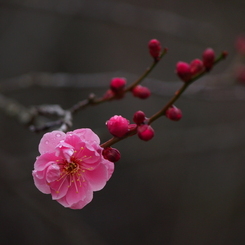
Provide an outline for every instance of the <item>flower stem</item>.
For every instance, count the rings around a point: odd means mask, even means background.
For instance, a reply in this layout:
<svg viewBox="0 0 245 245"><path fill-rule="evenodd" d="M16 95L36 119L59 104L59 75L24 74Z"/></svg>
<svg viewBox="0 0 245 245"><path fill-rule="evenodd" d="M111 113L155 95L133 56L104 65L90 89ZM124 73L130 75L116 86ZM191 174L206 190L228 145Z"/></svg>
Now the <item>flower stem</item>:
<svg viewBox="0 0 245 245"><path fill-rule="evenodd" d="M199 74L195 76L190 80L189 81L184 83L180 89L176 91L174 95L170 100L163 108L148 119L148 125L149 125L160 117L164 115L169 107L170 107L174 104L187 88L188 86L201 77L209 71L204 70L204 71ZM221 53L219 57L215 60L214 65L215 65L221 61L222 60L226 58L227 54L225 51Z"/></svg>
<svg viewBox="0 0 245 245"><path fill-rule="evenodd" d="M188 87L188 86L201 77L207 73L209 72L205 70L199 74L195 76L190 80L189 81L184 83L180 89L176 91L174 95L164 107L159 111L149 118L147 123L149 125L160 117L164 115L169 107L173 105L179 98ZM109 147L114 144L124 139L137 133L137 128L135 128L124 136L120 138L116 137L114 137L107 141L102 144L101 143L101 147L105 148ZM138 81L141 81L147 75L148 75L151 70L152 69L153 69L156 64L155 63L154 65L155 61L152 66L146 70L146 71L135 83ZM218 64L221 60L225 59L227 55L227 54L225 51L221 53L219 57L215 60L214 65Z"/></svg>
<svg viewBox="0 0 245 245"><path fill-rule="evenodd" d="M116 98L116 95L114 95L109 98L101 97L96 99L94 95L91 98L91 94L89 98L79 102L70 108L71 113L74 113L81 109L82 109L90 105L96 105L100 104L104 102L110 101ZM130 91L136 86L140 83L142 82L142 80L146 78L150 72L154 69L157 64L161 59L167 52L167 48L164 48L161 54L160 55L158 60L154 60L151 66L147 68L143 74L134 82L126 88L125 89L122 93L126 93Z"/></svg>
<svg viewBox="0 0 245 245"><path fill-rule="evenodd" d="M122 137L118 138L120 137L114 137L112 138L100 145L102 148L106 148L111 146L116 143L124 139L130 137L128 136L132 136L137 133L137 126L136 128L132 130Z"/></svg>
<svg viewBox="0 0 245 245"><path fill-rule="evenodd" d="M142 82L142 80L146 78L149 74L155 67L157 64L161 59L167 52L167 48L164 48L164 49L160 55L158 60L154 59L154 60L151 66L147 68L145 72L134 82L124 90L125 93L132 90L133 88Z"/></svg>

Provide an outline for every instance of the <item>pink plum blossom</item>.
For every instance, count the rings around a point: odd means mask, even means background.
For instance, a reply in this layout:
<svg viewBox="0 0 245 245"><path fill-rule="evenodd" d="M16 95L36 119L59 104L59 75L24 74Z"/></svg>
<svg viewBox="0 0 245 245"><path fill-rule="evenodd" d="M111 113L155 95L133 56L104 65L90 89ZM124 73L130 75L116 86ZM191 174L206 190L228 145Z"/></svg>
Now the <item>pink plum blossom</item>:
<svg viewBox="0 0 245 245"><path fill-rule="evenodd" d="M68 207L72 209L81 209L93 199L93 191L97 191L102 189L110 178L114 170L114 163L111 162L105 159L102 154L103 149L100 145L100 138L90 129L86 128L84 129L79 129L66 133L59 131L55 131L44 134L40 142L39 147L40 156L38 156L34 165L34 169L32 173L36 187L43 193L52 195L52 199L57 201L65 207Z"/></svg>

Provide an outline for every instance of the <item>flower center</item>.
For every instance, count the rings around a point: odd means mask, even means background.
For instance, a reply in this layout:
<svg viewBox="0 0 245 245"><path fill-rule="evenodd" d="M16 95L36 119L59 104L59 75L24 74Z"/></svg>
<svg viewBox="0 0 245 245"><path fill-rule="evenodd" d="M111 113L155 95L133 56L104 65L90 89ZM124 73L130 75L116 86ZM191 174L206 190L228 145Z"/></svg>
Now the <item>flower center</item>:
<svg viewBox="0 0 245 245"><path fill-rule="evenodd" d="M79 187L83 186L82 185L82 182L85 182L84 174L86 170L90 170L90 171L94 169L93 167L87 167L83 166L82 161L88 159L92 157L90 156L83 155L81 158L77 158L75 155L71 156L69 163L67 160L57 160L59 166L60 165L61 166L61 170L60 177L57 181L61 181L59 186L56 192L58 193L65 182L65 180L68 180L68 188L74 185L75 189L78 194L79 191ZM81 147L81 151L85 148Z"/></svg>
<svg viewBox="0 0 245 245"><path fill-rule="evenodd" d="M67 175L68 174L73 174L77 173L79 169L79 165L75 162L67 162L64 167L64 169Z"/></svg>

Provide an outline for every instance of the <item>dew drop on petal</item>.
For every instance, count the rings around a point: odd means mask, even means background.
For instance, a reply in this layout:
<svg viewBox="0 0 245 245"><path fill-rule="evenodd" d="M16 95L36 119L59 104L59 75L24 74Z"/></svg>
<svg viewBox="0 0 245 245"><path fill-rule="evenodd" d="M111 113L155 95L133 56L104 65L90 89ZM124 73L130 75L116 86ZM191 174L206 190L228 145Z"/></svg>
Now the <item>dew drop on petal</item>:
<svg viewBox="0 0 245 245"><path fill-rule="evenodd" d="M57 138L61 137L61 135L62 134L58 133L56 135Z"/></svg>
<svg viewBox="0 0 245 245"><path fill-rule="evenodd" d="M48 143L49 145L49 141L45 141L46 146Z"/></svg>

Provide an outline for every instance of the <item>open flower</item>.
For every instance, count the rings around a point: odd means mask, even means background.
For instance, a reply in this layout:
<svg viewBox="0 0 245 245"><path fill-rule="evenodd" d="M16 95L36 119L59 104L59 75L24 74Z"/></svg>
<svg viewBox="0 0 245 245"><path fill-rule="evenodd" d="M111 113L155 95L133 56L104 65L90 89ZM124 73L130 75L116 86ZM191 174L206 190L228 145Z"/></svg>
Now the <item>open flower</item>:
<svg viewBox="0 0 245 245"><path fill-rule="evenodd" d="M86 129L78 129L71 132L65 133L59 131L55 131L45 134L41 140L39 146L39 151L41 155L37 158L34 165L33 176L36 187L43 193L52 195L52 199L57 201L65 207L68 207L74 209L81 209L93 199L93 191L97 191L102 189L110 178L114 170L114 163L113 163L103 158L102 151L104 149L99 146L100 141L99 137L90 129L84 128Z"/></svg>

